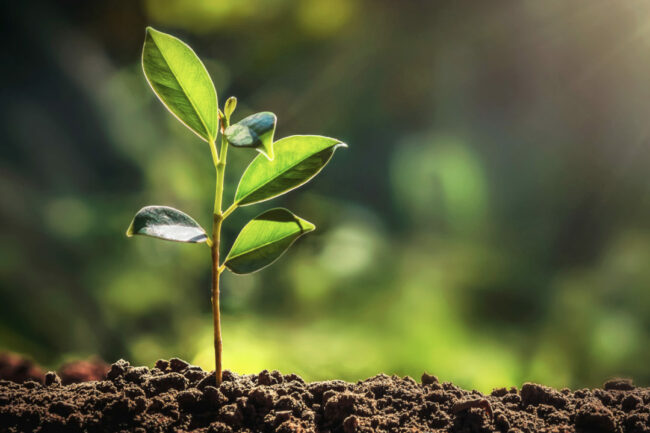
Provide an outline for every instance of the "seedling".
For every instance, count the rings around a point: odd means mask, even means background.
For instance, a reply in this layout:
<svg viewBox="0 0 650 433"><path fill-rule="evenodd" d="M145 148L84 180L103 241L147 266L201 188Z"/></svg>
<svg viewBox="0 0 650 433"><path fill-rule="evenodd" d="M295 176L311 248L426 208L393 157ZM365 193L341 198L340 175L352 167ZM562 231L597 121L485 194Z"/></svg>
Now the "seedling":
<svg viewBox="0 0 650 433"><path fill-rule="evenodd" d="M308 182L328 163L337 147L348 147L337 139L314 135L294 135L273 142L277 119L273 113L261 112L247 117L231 125L230 121L238 100L231 96L225 103L223 111L219 109L216 90L206 68L191 48L177 38L148 27L142 54L142 66L147 81L164 106L181 122L208 144L216 171L216 182L211 235L207 233L193 218L177 209L165 206L147 206L137 212L127 231L127 236L142 235L171 241L206 244L210 249L212 260L212 308L214 333L215 371L217 386L222 382L222 344L219 299L219 283L221 274L227 269L237 274L253 273L267 266L279 258L297 238L315 229L314 225L283 208L267 210L249 221L241 230L225 258L220 263L220 244L222 223L238 208L272 199L288 192ZM244 172L238 184L233 203L222 212L224 180L229 145L238 148L253 148L259 152ZM221 146L217 152L217 141Z"/></svg>

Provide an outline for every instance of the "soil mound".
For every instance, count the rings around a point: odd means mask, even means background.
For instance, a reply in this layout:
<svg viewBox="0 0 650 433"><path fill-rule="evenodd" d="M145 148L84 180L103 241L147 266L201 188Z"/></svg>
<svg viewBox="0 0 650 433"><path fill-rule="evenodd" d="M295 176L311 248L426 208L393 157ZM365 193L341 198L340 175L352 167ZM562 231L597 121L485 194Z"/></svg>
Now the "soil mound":
<svg viewBox="0 0 650 433"><path fill-rule="evenodd" d="M650 433L650 388L636 388L631 381L619 379L607 382L602 389L571 391L567 389L559 391L544 386L527 383L520 389L496 389L489 395L461 389L450 383L439 383L435 376L424 374L420 383L408 377L378 375L355 384L339 381L306 383L297 375L263 371L256 375L238 375L226 370L221 387L214 387L214 376L179 359L159 360L153 369L131 366L123 359L112 365L105 380L64 385L55 373L47 373L43 384L33 381L21 383L0 380L0 431L15 432L179 432L188 431L213 433L250 432L326 432L333 433L394 432L459 432L558 433L573 432L596 433Z"/></svg>
<svg viewBox="0 0 650 433"><path fill-rule="evenodd" d="M45 373L42 368L29 359L17 354L6 352L0 352L0 380L5 380L20 383L30 380L43 383L45 379ZM68 384L89 381L104 380L109 370L110 366L100 359L96 357L88 360L79 360L67 363L61 366L57 372L63 384Z"/></svg>
<svg viewBox="0 0 650 433"><path fill-rule="evenodd" d="M32 380L42 382L44 375L44 371L32 361L12 353L2 352L0 355L0 379L14 381L12 382L22 383L28 380Z"/></svg>

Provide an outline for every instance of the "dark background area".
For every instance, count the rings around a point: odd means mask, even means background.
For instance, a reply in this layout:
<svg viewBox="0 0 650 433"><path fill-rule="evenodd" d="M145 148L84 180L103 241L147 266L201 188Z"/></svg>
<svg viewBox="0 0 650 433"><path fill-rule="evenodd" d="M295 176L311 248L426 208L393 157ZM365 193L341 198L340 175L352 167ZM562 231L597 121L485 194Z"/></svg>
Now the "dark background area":
<svg viewBox="0 0 650 433"><path fill-rule="evenodd" d="M278 200L238 210L227 223L226 238L230 242L247 219L273 205L284 205L319 226L274 265L250 276L225 275L223 299L224 367L244 374L270 368L300 374L309 380L336 378L356 380L381 372L418 376L425 370L464 386L483 390L530 381L569 387L597 386L612 375L632 376L638 384L650 384L650 37L650 3L593 1L404 2L356 0L160 0L118 1L4 2L0 7L2 47L0 106L0 348L24 354L47 366L96 354L111 362L121 357L150 366L157 358L182 357L209 369L212 364L209 257L206 247L127 238L123 235L135 211L148 203L180 207L205 225L210 221L214 176L209 147L169 115L147 86L139 63L146 25L177 35L192 46L211 72L221 104L232 94L239 99L235 120L257 111L270 110L278 115L276 138L298 133L325 134L349 143L313 182ZM230 151L226 203L253 151Z"/></svg>

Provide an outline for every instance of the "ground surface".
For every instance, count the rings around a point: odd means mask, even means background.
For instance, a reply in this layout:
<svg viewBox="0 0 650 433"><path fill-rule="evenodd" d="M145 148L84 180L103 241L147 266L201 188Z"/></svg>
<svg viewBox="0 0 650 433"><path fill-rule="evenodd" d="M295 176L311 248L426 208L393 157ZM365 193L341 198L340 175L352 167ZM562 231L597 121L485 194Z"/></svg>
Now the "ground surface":
<svg viewBox="0 0 650 433"><path fill-rule="evenodd" d="M521 389L496 389L489 395L463 390L449 383L439 383L435 377L424 374L420 384L413 379L379 375L355 384L338 381L306 383L298 376L265 371L255 375L241 376L225 371L223 384L218 388L214 386L214 376L178 359L157 361L155 368L133 367L123 360L113 364L105 380L63 385L58 375L51 373L45 375L44 384L28 380L22 384L4 380L0 382L0 431L71 432L79 431L100 432L124 431L135 432L331 432L529 432L650 433L650 388L637 388L628 380L615 380L605 383L603 389L570 391L560 391L534 384L524 384Z"/></svg>
<svg viewBox="0 0 650 433"><path fill-rule="evenodd" d="M20 383L30 380L43 383L45 376L45 371L31 360L16 354L5 352L0 353L0 380L7 380ZM93 358L88 360L80 360L63 364L57 372L63 384L68 384L96 380L104 380L109 369L111 367L99 358Z"/></svg>

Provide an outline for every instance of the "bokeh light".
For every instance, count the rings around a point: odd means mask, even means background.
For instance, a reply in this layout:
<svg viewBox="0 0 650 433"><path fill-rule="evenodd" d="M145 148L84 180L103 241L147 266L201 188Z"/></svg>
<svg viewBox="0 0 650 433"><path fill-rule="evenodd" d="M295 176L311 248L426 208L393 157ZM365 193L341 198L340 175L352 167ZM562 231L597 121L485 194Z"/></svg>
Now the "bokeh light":
<svg viewBox="0 0 650 433"><path fill-rule="evenodd" d="M110 362L120 358L151 366L156 359L178 356L208 369L213 365L209 257L206 247L126 238L124 233L135 210L152 203L180 207L206 226L210 222L214 176L209 148L163 109L143 78L140 59L145 26L151 25L184 38L206 62L222 101L232 94L240 100L235 118L270 109L279 116L276 137L309 132L340 138L349 144L313 182L278 200L238 209L224 227L227 246L247 219L272 206L286 206L318 226L270 268L248 276L225 275L223 282L224 367L244 374L273 369L301 374L307 380L340 378L355 381L381 372L419 377L424 370L465 387L483 390L535 381L559 387L597 386L612 375L632 376L638 384L650 385L650 128L647 119L650 112L650 7L642 3L613 3L602 0L475 3L471 9L459 3L328 0L120 1L27 4L8 2L0 7L1 33L10 43L2 69L0 178L0 349L22 353L51 368L68 359L98 355ZM231 199L240 174L254 155L254 151L231 151L225 201Z"/></svg>

